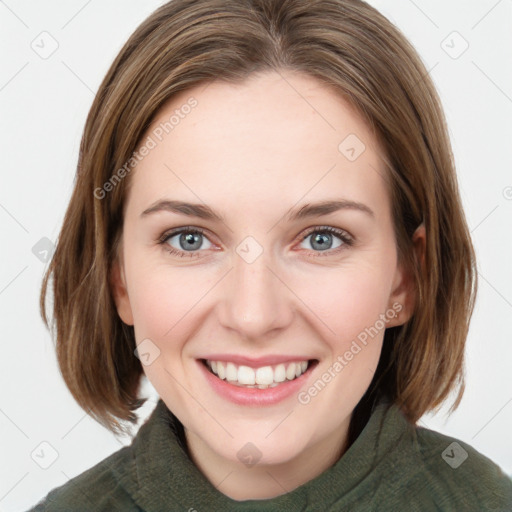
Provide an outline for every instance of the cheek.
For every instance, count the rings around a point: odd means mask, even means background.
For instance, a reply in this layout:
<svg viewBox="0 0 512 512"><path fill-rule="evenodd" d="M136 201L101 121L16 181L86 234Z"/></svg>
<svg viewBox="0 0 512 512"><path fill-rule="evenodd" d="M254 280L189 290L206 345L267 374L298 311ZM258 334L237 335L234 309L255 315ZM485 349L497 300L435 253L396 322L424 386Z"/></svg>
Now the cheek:
<svg viewBox="0 0 512 512"><path fill-rule="evenodd" d="M187 272L182 269L173 269L158 264L153 268L133 267L132 278L132 287L130 291L136 341L140 343L147 339L154 343L148 345L155 358L151 364L143 366L143 370L150 381L160 394L165 394L168 398L168 403L178 410L184 406L180 390L175 379L181 381L185 378L182 357L185 344L191 333L191 328L199 323L194 321L195 306L207 290L206 283L201 284L199 278L195 277L193 272Z"/></svg>
<svg viewBox="0 0 512 512"><path fill-rule="evenodd" d="M157 340L179 339L179 333L182 328L189 324L194 312L194 307L211 287L211 276L207 276L195 269L177 268L172 269L162 264L143 267L135 265L132 268L131 279L130 300L133 314L137 340L148 337Z"/></svg>
<svg viewBox="0 0 512 512"><path fill-rule="evenodd" d="M328 272L319 273L313 278L308 279L301 287L297 286L298 294L324 324L330 338L336 338L337 343L346 342L354 338L367 327L374 325L380 314L384 313L387 309L389 296L389 279L383 269L376 265L366 265L340 268L338 272L332 269ZM313 281L315 286L310 286Z"/></svg>
<svg viewBox="0 0 512 512"><path fill-rule="evenodd" d="M370 384L380 359L385 328L385 322L380 318L388 309L389 275L382 266L370 264L351 268L346 267L338 272L318 276L315 282L314 293L311 286L304 286L301 292L304 300L315 313L315 323L319 332L323 332L324 352L323 367L310 387L304 389L297 399L308 408L310 403L318 416L325 418L324 427L327 431L336 428L358 403Z"/></svg>

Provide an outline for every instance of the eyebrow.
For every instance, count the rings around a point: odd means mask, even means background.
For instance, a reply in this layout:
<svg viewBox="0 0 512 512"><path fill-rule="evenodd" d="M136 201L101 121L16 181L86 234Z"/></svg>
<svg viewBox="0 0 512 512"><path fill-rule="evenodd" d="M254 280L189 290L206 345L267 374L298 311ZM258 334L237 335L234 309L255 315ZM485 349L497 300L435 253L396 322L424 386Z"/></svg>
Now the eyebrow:
<svg viewBox="0 0 512 512"><path fill-rule="evenodd" d="M342 199L340 200L329 200L311 204L306 204L298 209L292 209L287 212L286 217L289 222L300 220L305 218L316 217L330 214L340 210L355 210L365 213L375 219L375 213L365 204L350 200ZM224 222L223 217L208 206L203 204L191 203L176 200L164 199L154 203L148 208L141 213L141 217L145 217L153 213L164 211L174 212L182 215L220 222Z"/></svg>

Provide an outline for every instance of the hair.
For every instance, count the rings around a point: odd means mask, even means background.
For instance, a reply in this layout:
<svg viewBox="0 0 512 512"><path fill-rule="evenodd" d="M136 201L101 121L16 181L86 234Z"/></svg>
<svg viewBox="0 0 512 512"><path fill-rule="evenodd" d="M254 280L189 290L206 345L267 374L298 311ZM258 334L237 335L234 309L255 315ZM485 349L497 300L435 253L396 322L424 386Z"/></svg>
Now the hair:
<svg viewBox="0 0 512 512"><path fill-rule="evenodd" d="M120 180L100 199L96 192L130 159L160 108L177 93L216 79L239 84L255 72L292 70L315 78L339 93L357 110L383 146L398 258L410 272L416 294L412 315L405 324L386 329L379 364L369 388L353 412L349 434L353 440L364 425L378 397L386 395L413 424L426 412L441 406L452 390L459 390L450 412L458 407L464 391L464 350L477 289L476 259L459 194L455 167L442 106L434 86L417 52L397 28L378 11L361 0L172 0L156 10L137 28L116 57L99 88L88 115L81 142L74 188L50 264L43 278L40 300L40 312L48 328L45 303L49 279L53 278L53 318L56 325L56 354L63 379L78 404L113 434L126 433L124 422L135 424L139 419L134 413L145 401L138 396L143 369L134 352L136 346L133 326L124 325L117 312L111 285L111 268L117 257L130 176ZM427 236L423 262L416 257L411 237L422 223Z"/></svg>

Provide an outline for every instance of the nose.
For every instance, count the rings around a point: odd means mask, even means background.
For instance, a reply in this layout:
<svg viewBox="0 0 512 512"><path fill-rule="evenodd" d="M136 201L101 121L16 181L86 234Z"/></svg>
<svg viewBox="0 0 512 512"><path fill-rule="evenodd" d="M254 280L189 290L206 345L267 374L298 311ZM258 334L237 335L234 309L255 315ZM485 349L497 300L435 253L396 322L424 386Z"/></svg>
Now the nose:
<svg viewBox="0 0 512 512"><path fill-rule="evenodd" d="M286 280L269 258L265 250L253 261L246 259L235 252L233 268L225 280L222 292L223 300L220 308L219 317L220 322L225 328L233 330L239 338L254 341L262 340L274 336L289 325L293 318L292 293L286 285Z"/></svg>

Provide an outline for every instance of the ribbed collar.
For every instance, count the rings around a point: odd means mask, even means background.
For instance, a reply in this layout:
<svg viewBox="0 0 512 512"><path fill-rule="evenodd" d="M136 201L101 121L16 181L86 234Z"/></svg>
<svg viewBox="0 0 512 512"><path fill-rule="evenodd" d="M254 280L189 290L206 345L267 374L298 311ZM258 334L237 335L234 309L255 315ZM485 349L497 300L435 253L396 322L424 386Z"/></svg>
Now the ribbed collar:
<svg viewBox="0 0 512 512"><path fill-rule="evenodd" d="M383 476L389 479L400 465L397 455L397 448L400 444L400 459L411 457L414 444L411 439L415 434L415 427L410 425L398 407L386 401L379 402L361 433L337 463L312 480L286 494L266 500L235 501L223 494L207 480L182 449L169 423L169 412L164 402L160 399L149 418L140 428L129 449L132 457L128 464L124 461L112 468L119 482L140 508L146 512L205 510L212 512L244 511L259 512L282 510L307 511L319 510L318 506L325 510L334 503L339 507L353 503L355 495L375 493Z"/></svg>

